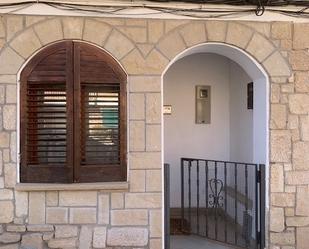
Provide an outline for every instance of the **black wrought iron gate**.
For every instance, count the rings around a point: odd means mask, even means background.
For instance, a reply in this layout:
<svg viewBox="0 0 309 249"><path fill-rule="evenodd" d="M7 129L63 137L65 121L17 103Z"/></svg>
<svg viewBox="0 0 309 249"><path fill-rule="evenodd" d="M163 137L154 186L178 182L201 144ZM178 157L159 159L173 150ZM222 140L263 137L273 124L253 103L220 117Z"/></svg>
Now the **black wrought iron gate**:
<svg viewBox="0 0 309 249"><path fill-rule="evenodd" d="M181 201L182 231L186 234L192 234L202 236L214 240L244 248L260 249L264 248L265 214L265 166L260 164L244 163L225 161L185 158L181 158Z"/></svg>

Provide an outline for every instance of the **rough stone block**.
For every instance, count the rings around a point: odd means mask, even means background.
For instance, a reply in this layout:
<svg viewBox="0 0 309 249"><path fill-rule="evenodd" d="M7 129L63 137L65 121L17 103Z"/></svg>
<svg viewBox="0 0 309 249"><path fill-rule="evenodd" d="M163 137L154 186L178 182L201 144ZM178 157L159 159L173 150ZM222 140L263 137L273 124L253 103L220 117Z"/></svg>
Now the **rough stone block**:
<svg viewBox="0 0 309 249"><path fill-rule="evenodd" d="M298 227L296 231L297 241L297 249L307 249L309 244L309 235L308 237L309 231L309 227Z"/></svg>
<svg viewBox="0 0 309 249"><path fill-rule="evenodd" d="M5 95L6 95L5 91L5 87L2 85L0 85L0 104L4 104L5 102Z"/></svg>
<svg viewBox="0 0 309 249"><path fill-rule="evenodd" d="M145 121L130 121L129 137L130 147L130 151L145 151Z"/></svg>
<svg viewBox="0 0 309 249"><path fill-rule="evenodd" d="M161 206L161 201L162 195L158 193L128 193L126 194L125 195L125 207L128 208L160 208Z"/></svg>
<svg viewBox="0 0 309 249"><path fill-rule="evenodd" d="M257 33L255 33L246 50L252 55L260 62L267 58L275 49L275 48L272 43L263 36Z"/></svg>
<svg viewBox="0 0 309 249"><path fill-rule="evenodd" d="M293 154L292 160L294 169L299 170L309 170L309 142L297 142L293 144Z"/></svg>
<svg viewBox="0 0 309 249"><path fill-rule="evenodd" d="M160 239L150 239L150 249L162 249L162 240Z"/></svg>
<svg viewBox="0 0 309 249"><path fill-rule="evenodd" d="M204 23L196 23L192 22L194 23L190 23L185 26L180 30L180 34L181 34L185 42L187 47L190 47L200 43L206 42L206 36L205 27Z"/></svg>
<svg viewBox="0 0 309 249"><path fill-rule="evenodd" d="M158 152L135 152L130 154L130 165L131 169L159 169L162 167L161 162L161 154Z"/></svg>
<svg viewBox="0 0 309 249"><path fill-rule="evenodd" d="M50 224L63 224L68 223L68 208L60 207L48 207L50 208L46 208L46 222Z"/></svg>
<svg viewBox="0 0 309 249"><path fill-rule="evenodd" d="M60 191L59 194L59 205L62 206L96 206L97 204L97 192L95 191Z"/></svg>
<svg viewBox="0 0 309 249"><path fill-rule="evenodd" d="M5 245L0 246L0 249L19 249L19 243L15 244L11 244Z"/></svg>
<svg viewBox="0 0 309 249"><path fill-rule="evenodd" d="M301 137L303 141L309 141L309 115L306 116L301 118Z"/></svg>
<svg viewBox="0 0 309 249"><path fill-rule="evenodd" d="M271 178L270 182L271 188L271 192L283 192L284 190L284 180L283 165L279 164L274 164L272 165L271 166Z"/></svg>
<svg viewBox="0 0 309 249"><path fill-rule="evenodd" d="M160 92L161 88L161 77L159 76L130 76L129 79L130 91L133 92Z"/></svg>
<svg viewBox="0 0 309 249"><path fill-rule="evenodd" d="M296 202L296 209L295 211L296 215L305 216L309 216L309 191L307 186L299 186L301 187L297 187Z"/></svg>
<svg viewBox="0 0 309 249"><path fill-rule="evenodd" d="M123 209L124 207L124 194L122 193L111 193L111 208L114 209Z"/></svg>
<svg viewBox="0 0 309 249"><path fill-rule="evenodd" d="M157 20L153 19L152 21L151 18L148 22L148 40L150 43L154 43L158 42L160 38L161 38L164 33L164 22L161 20Z"/></svg>
<svg viewBox="0 0 309 249"><path fill-rule="evenodd" d="M271 103L279 103L280 99L280 88L279 84L271 84Z"/></svg>
<svg viewBox="0 0 309 249"><path fill-rule="evenodd" d="M147 125L146 128L146 150L149 151L160 151L161 149L161 125Z"/></svg>
<svg viewBox="0 0 309 249"><path fill-rule="evenodd" d="M93 237L93 247L96 248L105 248L106 246L106 236L107 232L106 227L96 227L94 228Z"/></svg>
<svg viewBox="0 0 309 249"><path fill-rule="evenodd" d="M270 231L277 232L282 232L285 228L284 209L282 208L271 208L270 211Z"/></svg>
<svg viewBox="0 0 309 249"><path fill-rule="evenodd" d="M299 227L308 226L309 224L309 217L298 217L294 216L296 217L287 217L286 220L286 225L289 227Z"/></svg>
<svg viewBox="0 0 309 249"><path fill-rule="evenodd" d="M81 39L82 37L83 28L84 24L84 19L79 17L66 17L62 19L63 27L64 38L67 39Z"/></svg>
<svg viewBox="0 0 309 249"><path fill-rule="evenodd" d="M78 244L78 240L75 238L64 238L60 239L52 239L48 241L48 247L51 248L76 248L77 244Z"/></svg>
<svg viewBox="0 0 309 249"><path fill-rule="evenodd" d="M291 71L289 66L286 60L279 52L275 52L266 59L263 63L264 66L268 73L274 77L276 76L281 77L285 76L288 77L291 75Z"/></svg>
<svg viewBox="0 0 309 249"><path fill-rule="evenodd" d="M145 192L145 171L143 170L130 170L130 192Z"/></svg>
<svg viewBox="0 0 309 249"><path fill-rule="evenodd" d="M25 232L26 230L26 226L24 225L7 225L6 230L8 232Z"/></svg>
<svg viewBox="0 0 309 249"><path fill-rule="evenodd" d="M70 208L70 216L69 220L71 224L94 224L97 222L96 217L96 208Z"/></svg>
<svg viewBox="0 0 309 249"><path fill-rule="evenodd" d="M15 186L16 182L16 164L10 163L5 163L4 166L5 183L5 187L9 188L13 188Z"/></svg>
<svg viewBox="0 0 309 249"><path fill-rule="evenodd" d="M28 248L43 249L45 244L42 237L42 234L38 233L33 233L31 234L26 234L22 236L21 247L24 248Z"/></svg>
<svg viewBox="0 0 309 249"><path fill-rule="evenodd" d="M294 23L294 27L293 32L294 30L293 43L293 48L298 49L304 49L309 48L309 36L308 38L309 30L309 24L307 23Z"/></svg>
<svg viewBox="0 0 309 249"><path fill-rule="evenodd" d="M108 230L107 237L107 245L110 246L140 246L142 247L147 245L148 243L148 229L144 228L124 227L122 228L112 228Z"/></svg>
<svg viewBox="0 0 309 249"><path fill-rule="evenodd" d="M285 105L277 104L272 104L271 107L271 118L270 125L271 129L282 129L286 128L287 120L287 112L286 107Z"/></svg>
<svg viewBox="0 0 309 249"><path fill-rule="evenodd" d="M33 53L41 47L41 44L33 29L28 29L26 30L16 37L14 39L10 44L12 48L24 58L26 59L30 57Z"/></svg>
<svg viewBox="0 0 309 249"><path fill-rule="evenodd" d="M130 27L126 26L128 27L120 27L119 30L132 40L135 43L146 43L147 41L147 29L144 27Z"/></svg>
<svg viewBox="0 0 309 249"><path fill-rule="evenodd" d="M4 148L9 147L10 137L9 133L7 132L0 132L0 148Z"/></svg>
<svg viewBox="0 0 309 249"><path fill-rule="evenodd" d="M294 232L290 231L286 231L288 232L274 233L270 233L270 243L281 245L294 245L295 243L295 236Z"/></svg>
<svg viewBox="0 0 309 249"><path fill-rule="evenodd" d="M286 184L296 185L300 185L309 184L309 171L288 171L290 172L286 172Z"/></svg>
<svg viewBox="0 0 309 249"><path fill-rule="evenodd" d="M230 44L234 45L241 48L245 48L248 44L252 36L253 32L252 30L244 25L239 24L231 22L231 23L228 24L228 29L226 38L226 42Z"/></svg>
<svg viewBox="0 0 309 249"><path fill-rule="evenodd" d="M59 19L52 19L36 25L35 24L34 29L43 45L49 44L50 43L54 41L58 41L63 39L62 25Z"/></svg>
<svg viewBox="0 0 309 249"><path fill-rule="evenodd" d="M65 238L76 237L78 234L78 227L76 226L66 225L62 225L60 226L55 226L55 238Z"/></svg>
<svg viewBox="0 0 309 249"><path fill-rule="evenodd" d="M292 94L290 95L289 96L289 108L291 113L296 114L308 114L309 110L309 95L305 94Z"/></svg>
<svg viewBox="0 0 309 249"><path fill-rule="evenodd" d="M9 15L11 16L7 16L6 20L7 32L7 40L10 40L15 34L19 32L23 29L23 25L24 19L22 16L14 15Z"/></svg>
<svg viewBox="0 0 309 249"><path fill-rule="evenodd" d="M140 120L145 119L145 95L143 94L137 93L139 94L130 94L130 120Z"/></svg>
<svg viewBox="0 0 309 249"><path fill-rule="evenodd" d="M85 21L85 25L84 29L83 40L84 40L100 45L104 44L104 43L106 40L111 31L111 27L108 25L102 22L100 22L93 20L89 20L89 19ZM100 32L96 32L99 30L100 30Z"/></svg>
<svg viewBox="0 0 309 249"><path fill-rule="evenodd" d="M218 21L208 21L206 22L207 34L207 39L210 41L221 41L221 42L225 41L226 37L227 24L226 22Z"/></svg>
<svg viewBox="0 0 309 249"><path fill-rule="evenodd" d="M295 195L292 193L272 193L271 196L271 203L273 206L286 207L293 207L295 204Z"/></svg>
<svg viewBox="0 0 309 249"><path fill-rule="evenodd" d="M293 69L296 70L304 71L309 70L309 52L305 51L291 51L290 56L290 63Z"/></svg>
<svg viewBox="0 0 309 249"><path fill-rule="evenodd" d="M0 243L12 243L19 242L21 238L21 235L18 233L4 233L0 235Z"/></svg>
<svg viewBox="0 0 309 249"><path fill-rule="evenodd" d="M292 23L286 22L274 22L271 29L272 37L276 39L291 39L292 37Z"/></svg>
<svg viewBox="0 0 309 249"><path fill-rule="evenodd" d="M102 194L104 195L99 195L98 200L98 224L109 224L109 218L110 212L109 214L110 208L110 202L109 195L108 195Z"/></svg>
<svg viewBox="0 0 309 249"><path fill-rule="evenodd" d="M79 249L89 249L91 248L92 240L93 230L92 232L92 227L86 226L82 226L81 229L79 237Z"/></svg>
<svg viewBox="0 0 309 249"><path fill-rule="evenodd" d="M0 224L3 223L9 223L13 221L14 215L14 207L12 202L10 201L0 201L0 211L1 209L0 216Z"/></svg>
<svg viewBox="0 0 309 249"><path fill-rule="evenodd" d="M114 210L112 211L111 212L111 225L114 226L131 226L137 225L135 226L144 225L148 225L148 214L147 210Z"/></svg>
<svg viewBox="0 0 309 249"><path fill-rule="evenodd" d="M0 200L12 200L13 198L13 191L10 189L0 189Z"/></svg>
<svg viewBox="0 0 309 249"><path fill-rule="evenodd" d="M114 29L107 39L106 44L105 42L104 48L107 50L114 56L119 60L129 53L134 47L134 44L125 36L120 32Z"/></svg>
<svg viewBox="0 0 309 249"><path fill-rule="evenodd" d="M145 75L149 74L154 75L161 75L162 72L166 67L169 61L161 53L156 50L158 49L154 49L150 51L146 58L139 52L139 49L133 49L130 53L121 60L122 65L126 68L127 73L131 75Z"/></svg>
<svg viewBox="0 0 309 249"><path fill-rule="evenodd" d="M16 130L16 117L17 119L16 112L16 106L14 105L5 105L3 108L3 125L4 129L9 130Z"/></svg>
<svg viewBox="0 0 309 249"><path fill-rule="evenodd" d="M45 192L30 192L29 195L29 224L44 224L45 222Z"/></svg>
<svg viewBox="0 0 309 249"><path fill-rule="evenodd" d="M291 136L289 132L290 131L280 130L273 130L274 131L271 131L270 139L271 161L274 162L290 162L291 158Z"/></svg>
<svg viewBox="0 0 309 249"><path fill-rule="evenodd" d="M162 234L162 211L160 210L151 210L150 213L150 237L160 237Z"/></svg>
<svg viewBox="0 0 309 249"><path fill-rule="evenodd" d="M50 191L46 192L46 205L49 206L57 206L58 204L58 192L56 191Z"/></svg>
<svg viewBox="0 0 309 249"><path fill-rule="evenodd" d="M300 92L307 93L309 92L309 72L296 72L295 75L295 88L296 92Z"/></svg>
<svg viewBox="0 0 309 249"><path fill-rule="evenodd" d="M53 225L48 225L42 224L44 225L28 225L27 227L27 231L34 232L49 232L54 231L54 229Z"/></svg>
<svg viewBox="0 0 309 249"><path fill-rule="evenodd" d="M172 33L162 39L157 45L157 46L159 49L167 58L172 59L181 52L185 50L186 46L184 43L183 39L181 37L178 33L179 32L172 32Z"/></svg>
<svg viewBox="0 0 309 249"><path fill-rule="evenodd" d="M146 192L161 192L162 190L162 171L160 170L146 170Z"/></svg>
<svg viewBox="0 0 309 249"><path fill-rule="evenodd" d="M1 54L0 67L0 74L4 74L7 75L12 74L16 74L20 68L24 61L25 60L12 49L10 47L6 47L2 52ZM15 81L16 83L16 79L15 77Z"/></svg>

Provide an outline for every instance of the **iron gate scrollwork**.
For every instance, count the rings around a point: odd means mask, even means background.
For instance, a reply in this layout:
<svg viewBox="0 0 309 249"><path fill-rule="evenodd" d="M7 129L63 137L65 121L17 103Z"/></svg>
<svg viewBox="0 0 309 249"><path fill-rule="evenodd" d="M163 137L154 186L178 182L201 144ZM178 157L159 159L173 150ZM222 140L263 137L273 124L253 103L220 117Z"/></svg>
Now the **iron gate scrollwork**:
<svg viewBox="0 0 309 249"><path fill-rule="evenodd" d="M182 227L183 231L192 234L202 236L214 240L244 248L256 249L260 249L264 248L265 209L265 166L260 164L200 159L188 158L181 158L181 205Z"/></svg>
<svg viewBox="0 0 309 249"><path fill-rule="evenodd" d="M210 201L209 202L209 203L213 209L214 208L223 207L223 203L219 202L222 201L223 201L223 196L220 195L222 191L223 187L223 183L220 179L216 179L212 178L214 179L209 180L210 191L213 193L209 194L209 198L211 198L214 200Z"/></svg>

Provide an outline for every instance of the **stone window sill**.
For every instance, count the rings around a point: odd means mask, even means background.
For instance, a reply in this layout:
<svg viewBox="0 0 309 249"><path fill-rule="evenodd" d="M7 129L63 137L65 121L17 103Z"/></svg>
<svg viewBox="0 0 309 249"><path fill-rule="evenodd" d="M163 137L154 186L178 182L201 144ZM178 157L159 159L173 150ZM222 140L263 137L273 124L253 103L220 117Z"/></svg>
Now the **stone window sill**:
<svg viewBox="0 0 309 249"><path fill-rule="evenodd" d="M15 186L15 190L20 191L45 191L64 190L68 190L72 191L76 190L96 190L117 191L127 191L129 188L129 183L127 182L102 182L98 183L78 183L66 184L62 184L54 183L56 184L40 183L19 183Z"/></svg>

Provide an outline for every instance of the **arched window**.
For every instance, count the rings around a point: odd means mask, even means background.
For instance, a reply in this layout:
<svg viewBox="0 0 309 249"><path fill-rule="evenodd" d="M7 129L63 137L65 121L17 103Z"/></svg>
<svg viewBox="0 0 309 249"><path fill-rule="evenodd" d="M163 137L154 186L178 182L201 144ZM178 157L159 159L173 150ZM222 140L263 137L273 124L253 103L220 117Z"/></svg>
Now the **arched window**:
<svg viewBox="0 0 309 249"><path fill-rule="evenodd" d="M96 47L85 43L73 41L63 41L47 47L32 58L21 73L20 104L20 150L21 182L44 183L100 182L107 181L121 181L126 180L126 75L120 66L110 55Z"/></svg>

